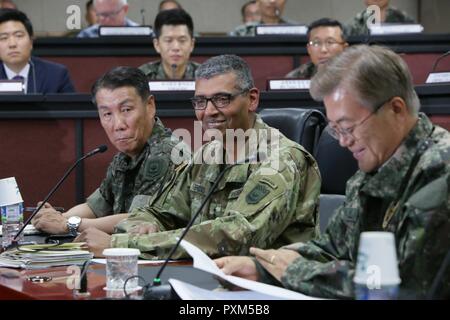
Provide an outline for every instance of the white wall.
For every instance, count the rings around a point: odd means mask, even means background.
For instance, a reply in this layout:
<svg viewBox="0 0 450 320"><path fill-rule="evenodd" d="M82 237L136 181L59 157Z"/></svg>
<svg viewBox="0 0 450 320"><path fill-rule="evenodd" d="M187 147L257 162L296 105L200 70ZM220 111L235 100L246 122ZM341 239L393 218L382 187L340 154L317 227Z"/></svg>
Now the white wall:
<svg viewBox="0 0 450 320"><path fill-rule="evenodd" d="M202 33L206 32L213 33L228 32L240 23L240 9L245 0L178 0L181 4L193 17L196 31ZM323 17L333 17L345 23L358 12L364 9L363 0L287 0L285 11L285 17L292 20L307 24L316 19ZM14 0L20 9L27 13L31 19L37 33L47 32L51 34L56 33L62 33L66 31L66 8L71 5L79 5L83 13L82 18L84 22L84 9L86 0ZM139 10L145 9L145 19L147 24L152 24L156 14L159 0L128 0L130 7L129 17L137 22L143 21ZM391 4L405 11L410 15L416 18L418 17L418 0L391 0ZM440 2L446 2L448 8L450 1L444 0ZM426 0L427 3L438 0Z"/></svg>

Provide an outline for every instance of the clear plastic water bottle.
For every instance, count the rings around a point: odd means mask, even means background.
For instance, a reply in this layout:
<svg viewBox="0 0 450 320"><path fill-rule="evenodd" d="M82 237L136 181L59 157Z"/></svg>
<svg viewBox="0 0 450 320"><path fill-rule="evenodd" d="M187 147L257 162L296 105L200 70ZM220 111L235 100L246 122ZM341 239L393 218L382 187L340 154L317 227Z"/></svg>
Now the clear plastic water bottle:
<svg viewBox="0 0 450 320"><path fill-rule="evenodd" d="M0 207L1 212L2 230L2 247L7 248L11 243L18 231L22 228L23 224L23 202L15 204ZM24 234L23 232L16 241L22 243Z"/></svg>

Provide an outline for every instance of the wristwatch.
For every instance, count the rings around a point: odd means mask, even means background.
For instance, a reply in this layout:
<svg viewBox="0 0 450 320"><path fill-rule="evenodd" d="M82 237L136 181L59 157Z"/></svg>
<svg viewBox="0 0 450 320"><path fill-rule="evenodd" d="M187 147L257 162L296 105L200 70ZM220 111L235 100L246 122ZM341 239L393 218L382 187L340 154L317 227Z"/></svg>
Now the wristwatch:
<svg viewBox="0 0 450 320"><path fill-rule="evenodd" d="M70 233L76 235L77 233L77 231L81 223L81 218L78 216L72 216L67 219L67 225L69 232Z"/></svg>

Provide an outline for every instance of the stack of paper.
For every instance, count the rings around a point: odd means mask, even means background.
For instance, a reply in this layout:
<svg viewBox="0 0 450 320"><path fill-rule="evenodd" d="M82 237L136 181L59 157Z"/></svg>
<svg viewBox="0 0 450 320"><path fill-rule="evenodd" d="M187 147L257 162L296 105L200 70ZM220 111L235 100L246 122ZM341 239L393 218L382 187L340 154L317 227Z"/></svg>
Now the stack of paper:
<svg viewBox="0 0 450 320"><path fill-rule="evenodd" d="M78 265L82 265L87 260L92 259L93 254L86 250L82 250L85 248L85 243L66 243L58 245L52 244L48 244L26 245L3 252L0 256L0 266L5 267L35 269L46 268L55 266Z"/></svg>
<svg viewBox="0 0 450 320"><path fill-rule="evenodd" d="M198 300L209 299L226 299L241 300L239 299L250 300L255 299L259 300L270 299L270 300L279 299L310 300L318 300L319 298L312 297L296 292L279 287L224 274L210 258L196 246L182 239L181 245L193 259L193 267L215 275L220 278L238 287L249 290L250 291L229 292L208 291L178 280L170 279L169 281L173 288L182 299Z"/></svg>

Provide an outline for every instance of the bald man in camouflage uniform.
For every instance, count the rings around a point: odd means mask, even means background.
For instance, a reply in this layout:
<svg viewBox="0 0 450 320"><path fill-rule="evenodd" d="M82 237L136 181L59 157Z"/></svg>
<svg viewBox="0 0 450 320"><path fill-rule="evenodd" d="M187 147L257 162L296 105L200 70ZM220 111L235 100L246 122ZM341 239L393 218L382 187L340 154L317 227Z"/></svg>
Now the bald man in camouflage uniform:
<svg viewBox="0 0 450 320"><path fill-rule="evenodd" d="M381 47L356 46L348 49L333 60L312 79L310 92L315 99L324 101L330 123L329 132L354 154L360 169L347 183L345 203L338 208L325 233L317 240L291 246L289 250L268 250L252 249L251 253L255 255L257 262L248 257L226 257L216 261L225 273L281 284L286 288L319 297L348 299L355 297L353 280L357 258L360 233L366 231L379 231L392 232L395 238L400 278L400 298L425 298L429 293L433 282L450 248L450 204L448 192L450 183L450 135L448 131L433 124L425 114L419 112L420 104L407 66L400 56L389 50ZM450 298L450 273L445 271L433 298Z"/></svg>
<svg viewBox="0 0 450 320"><path fill-rule="evenodd" d="M345 29L346 36L368 35L369 31L367 26L367 22L375 12L366 9L355 16L347 25ZM415 23L415 21L403 11L389 6L389 1L385 0L380 2L376 1L375 0L374 4L379 4L382 12L382 17L384 13L384 20L380 21L383 23ZM371 5L373 0L366 0L366 5Z"/></svg>
<svg viewBox="0 0 450 320"><path fill-rule="evenodd" d="M245 150L257 145L255 152L249 152L255 162L233 165L224 175L186 238L210 255L215 257L230 254L246 254L250 246L258 245L265 248L278 247L293 241L306 241L318 235L317 203L320 190L320 175L315 160L303 147L285 137L277 130L268 126L254 113L258 105L259 91L254 86L248 65L238 56L219 56L209 60L199 67L196 76L196 94L193 102L197 118L203 121L204 130L214 128L225 134L225 129L252 129L258 140L245 142ZM118 231L130 231L140 229L139 233L113 234L111 244L116 247L134 247L140 249L144 258L164 258L175 243L176 239L197 210L219 174L227 166L216 162L208 161L208 155L220 154L229 148L229 143L222 144L215 139L197 151L193 160L181 174L176 184L162 200L153 205L134 210L128 219L117 225ZM187 256L184 251L178 250L174 257L178 258ZM203 99L212 96L214 104Z"/></svg>

